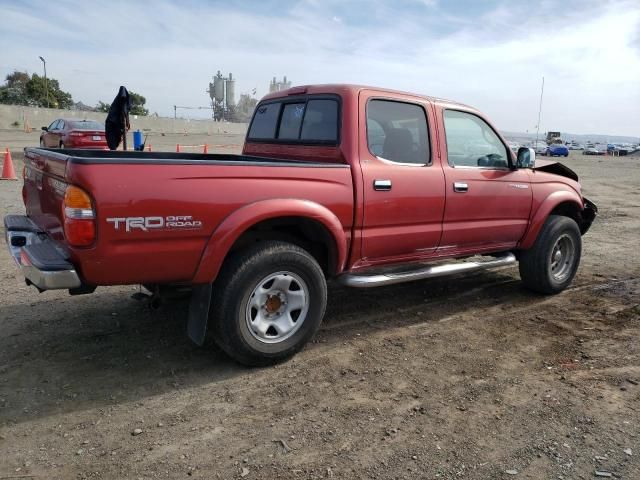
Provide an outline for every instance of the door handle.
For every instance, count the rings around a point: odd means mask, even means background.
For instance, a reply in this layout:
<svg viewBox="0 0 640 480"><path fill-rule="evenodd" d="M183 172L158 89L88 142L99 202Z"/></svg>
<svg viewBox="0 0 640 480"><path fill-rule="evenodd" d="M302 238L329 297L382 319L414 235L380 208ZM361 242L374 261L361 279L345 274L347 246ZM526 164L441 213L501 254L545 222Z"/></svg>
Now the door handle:
<svg viewBox="0 0 640 480"><path fill-rule="evenodd" d="M468 191L468 184L464 182L454 182L453 186L454 192L463 193Z"/></svg>
<svg viewBox="0 0 640 480"><path fill-rule="evenodd" d="M378 179L374 180L374 190L381 191L387 191L391 190L392 184L391 185L391 180L387 179Z"/></svg>

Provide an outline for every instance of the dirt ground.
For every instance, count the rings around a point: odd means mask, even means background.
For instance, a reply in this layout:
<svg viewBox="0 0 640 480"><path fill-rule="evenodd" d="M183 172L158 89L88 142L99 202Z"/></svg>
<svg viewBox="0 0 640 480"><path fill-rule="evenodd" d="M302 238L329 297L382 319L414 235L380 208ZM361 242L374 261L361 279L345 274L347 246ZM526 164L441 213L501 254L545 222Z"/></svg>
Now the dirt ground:
<svg viewBox="0 0 640 480"><path fill-rule="evenodd" d="M572 288L552 298L532 294L521 288L517 268L361 291L331 285L327 315L316 340L290 361L272 368L248 369L236 365L212 347L197 348L185 336L186 302L170 303L157 312L130 298L135 287L99 288L94 295L71 297L62 292L39 293L21 283L5 247L0 253L0 478L84 479L219 478L271 479L354 478L399 479L591 479L599 475L628 479L640 479L640 214L640 158L585 157L573 154L565 162L579 173L586 195L598 204L601 213L584 240L583 262ZM1 182L0 214L21 213L20 182Z"/></svg>

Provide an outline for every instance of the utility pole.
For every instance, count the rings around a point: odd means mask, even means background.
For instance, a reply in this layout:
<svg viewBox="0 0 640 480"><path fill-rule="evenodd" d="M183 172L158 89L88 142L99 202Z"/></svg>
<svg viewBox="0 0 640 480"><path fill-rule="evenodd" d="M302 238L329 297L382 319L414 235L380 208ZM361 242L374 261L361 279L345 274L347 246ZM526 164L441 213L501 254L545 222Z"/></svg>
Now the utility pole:
<svg viewBox="0 0 640 480"><path fill-rule="evenodd" d="M46 69L46 63L45 59L41 56L39 56L39 59L43 62L44 70L45 89L46 93L47 107L48 109L50 106L49 100L48 85Z"/></svg>
<svg viewBox="0 0 640 480"><path fill-rule="evenodd" d="M539 131L541 116L542 102L543 98L544 86L544 75L542 78L542 82L540 99L539 106L538 123L536 131L536 148L538 147Z"/></svg>

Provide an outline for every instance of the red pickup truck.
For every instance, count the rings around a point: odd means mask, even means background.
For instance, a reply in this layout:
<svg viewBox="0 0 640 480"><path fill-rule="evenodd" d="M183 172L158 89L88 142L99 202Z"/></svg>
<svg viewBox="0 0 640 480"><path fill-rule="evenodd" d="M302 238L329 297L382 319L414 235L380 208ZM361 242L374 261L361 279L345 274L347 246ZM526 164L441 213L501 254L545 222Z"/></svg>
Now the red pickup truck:
<svg viewBox="0 0 640 480"><path fill-rule="evenodd" d="M157 295L172 288L188 288L191 292L187 334L200 345L207 331L230 356L243 364L264 365L292 356L314 335L324 315L329 278L351 287L372 287L519 263L521 279L528 288L548 295L564 290L574 278L581 256L581 238L596 217L597 207L582 196L576 173L556 162L537 163L533 149L521 148L515 156L494 126L476 109L450 101L383 89L346 85L316 85L293 88L268 95L257 105L241 155L26 149L23 194L27 216L7 216L4 221L8 245L28 283L41 290L68 289L71 294L89 293L103 285L142 284Z"/></svg>

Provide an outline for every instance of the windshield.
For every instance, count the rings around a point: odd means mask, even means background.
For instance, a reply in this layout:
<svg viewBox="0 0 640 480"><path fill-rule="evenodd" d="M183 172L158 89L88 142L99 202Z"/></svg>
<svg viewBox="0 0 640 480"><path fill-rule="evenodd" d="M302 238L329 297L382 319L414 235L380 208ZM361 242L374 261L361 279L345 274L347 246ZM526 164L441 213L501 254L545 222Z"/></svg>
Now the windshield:
<svg viewBox="0 0 640 480"><path fill-rule="evenodd" d="M84 130L104 130L104 125L96 121L90 120L84 120L80 121L76 121L72 122L73 129Z"/></svg>

